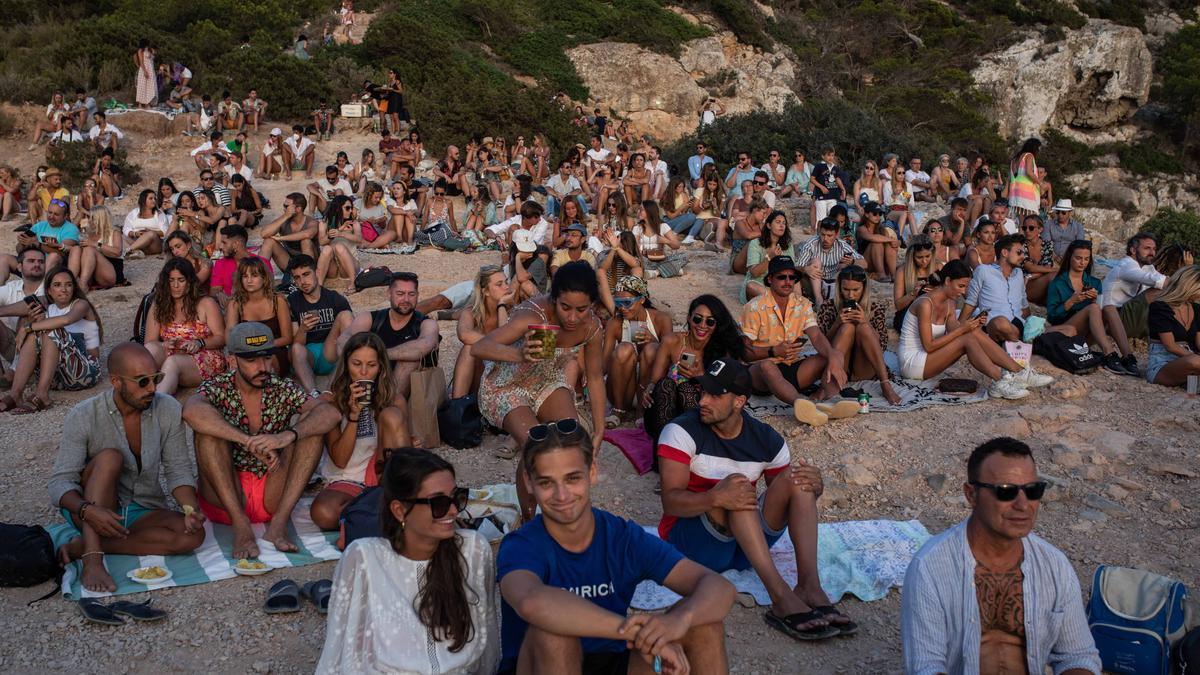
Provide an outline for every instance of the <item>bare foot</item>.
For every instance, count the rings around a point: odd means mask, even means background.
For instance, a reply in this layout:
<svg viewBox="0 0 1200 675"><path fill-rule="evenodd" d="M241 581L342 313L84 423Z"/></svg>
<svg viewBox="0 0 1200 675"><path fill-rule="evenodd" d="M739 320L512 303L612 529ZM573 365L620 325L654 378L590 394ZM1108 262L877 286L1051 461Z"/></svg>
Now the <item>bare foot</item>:
<svg viewBox="0 0 1200 675"><path fill-rule="evenodd" d="M234 541L232 549L232 555L234 559L244 559L257 558L259 554L259 549L257 545L257 541L249 525L239 527L234 525Z"/></svg>
<svg viewBox="0 0 1200 675"><path fill-rule="evenodd" d="M287 521L283 520L281 524L277 524L277 521L273 520L268 526L264 534L263 539L273 544L278 551L283 552L295 552L299 551L299 547L290 540L287 535Z"/></svg>
<svg viewBox="0 0 1200 675"><path fill-rule="evenodd" d="M901 402L901 398L896 393L889 383L882 383L882 392L891 405L897 405Z"/></svg>
<svg viewBox="0 0 1200 675"><path fill-rule="evenodd" d="M65 567L78 558L82 552L82 537L78 536L71 539L60 547L56 552L56 558L61 566Z"/></svg>
<svg viewBox="0 0 1200 675"><path fill-rule="evenodd" d="M95 592L115 592L118 588L104 565L102 555L89 555L82 558L83 566L81 581L83 588Z"/></svg>

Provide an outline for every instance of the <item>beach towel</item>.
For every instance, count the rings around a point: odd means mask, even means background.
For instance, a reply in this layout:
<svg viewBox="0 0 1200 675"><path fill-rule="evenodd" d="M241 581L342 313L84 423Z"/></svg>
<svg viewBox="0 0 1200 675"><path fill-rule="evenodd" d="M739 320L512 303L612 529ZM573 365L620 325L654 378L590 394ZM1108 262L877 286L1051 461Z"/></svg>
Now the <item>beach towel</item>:
<svg viewBox="0 0 1200 675"><path fill-rule="evenodd" d="M870 520L819 524L818 538L818 566L822 588L835 604L848 594L867 602L884 598L893 587L901 588L910 559L931 535L919 521ZM665 609L681 599L674 592L647 580L639 585L632 600L632 607L646 611ZM734 585L738 592L750 594L759 605L768 605L772 602L757 574L752 570L726 572L722 575ZM771 555L784 580L791 586L797 581L795 551L786 532L771 549ZM657 527L645 527L647 531L657 536Z"/></svg>
<svg viewBox="0 0 1200 675"><path fill-rule="evenodd" d="M605 430L604 440L618 447L633 466L639 475L644 475L652 469L655 450L655 443L640 424L634 428L624 428Z"/></svg>
<svg viewBox="0 0 1200 675"><path fill-rule="evenodd" d="M171 587L194 585L236 577L233 565L238 561L232 557L233 527L205 522L206 535L203 544L190 554L165 556L141 556L108 554L104 556L105 565L117 586L116 593L94 592L83 588L80 581L82 566L78 560L67 567L62 580L62 595L69 600L135 593ZM289 536L301 549L294 553L279 552L272 544L261 539L266 524L253 524L260 551L259 560L273 568L298 567L341 558L335 544L338 532L322 532L308 516L312 498L302 498L293 511ZM127 575L132 569L154 565L163 567L172 573L173 577L159 584L148 585L132 581ZM70 535L72 528L66 524L57 524L47 528L57 548L64 543L63 538Z"/></svg>
<svg viewBox="0 0 1200 675"><path fill-rule="evenodd" d="M947 394L937 391L937 383L941 377L922 382L895 379L891 382L893 389L902 400L897 404L892 406L883 396L879 382L875 380L862 381L848 383L848 387L859 389L870 395L870 413L891 413L906 412L936 405L960 405L980 402L987 399L986 387L980 387L974 394L966 395ZM748 401L745 409L760 420L773 416L791 417L793 413L793 406L784 404L772 396L752 396Z"/></svg>

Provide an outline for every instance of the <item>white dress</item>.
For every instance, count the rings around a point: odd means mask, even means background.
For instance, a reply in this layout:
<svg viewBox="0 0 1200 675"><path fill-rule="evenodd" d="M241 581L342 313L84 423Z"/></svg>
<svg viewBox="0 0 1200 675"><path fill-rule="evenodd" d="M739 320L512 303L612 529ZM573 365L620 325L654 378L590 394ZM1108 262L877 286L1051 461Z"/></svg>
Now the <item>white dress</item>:
<svg viewBox="0 0 1200 675"><path fill-rule="evenodd" d="M349 545L335 571L328 615L326 638L316 672L320 674L401 673L420 675L447 674L492 674L498 669L500 657L499 608L494 555L486 538L472 530L459 530L462 552L466 562L468 597L474 629L473 639L457 652L450 652L450 641L436 642L418 616L413 604L429 561L414 561L395 553L389 541L379 537L359 539Z"/></svg>
<svg viewBox="0 0 1200 675"><path fill-rule="evenodd" d="M924 380L924 369L928 354L925 350L920 338L919 321L911 306L902 323L899 340L898 353L900 364L900 373L903 378L915 380ZM946 333L946 324L931 324L931 336L935 340Z"/></svg>

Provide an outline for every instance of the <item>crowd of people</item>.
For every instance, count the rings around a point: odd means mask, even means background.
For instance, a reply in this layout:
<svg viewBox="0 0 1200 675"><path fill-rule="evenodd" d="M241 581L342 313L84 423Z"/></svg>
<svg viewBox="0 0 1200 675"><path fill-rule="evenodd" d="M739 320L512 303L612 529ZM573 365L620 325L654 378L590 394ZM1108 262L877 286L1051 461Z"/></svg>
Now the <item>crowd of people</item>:
<svg viewBox="0 0 1200 675"><path fill-rule="evenodd" d="M858 415L854 382L876 380L889 404L901 402L894 381L935 379L963 359L989 382L990 396L1015 400L1053 381L1005 348L1049 331L1094 344L1107 371L1174 388L1200 372L1200 270L1188 248L1139 232L1103 280L1095 278L1093 247L1067 199L1054 200L1032 139L998 172L981 157L939 160L931 173L892 154L867 163L854 181L827 147L815 166L797 149L789 166L774 149L762 165L740 151L726 170L702 143L682 167L670 167L648 137L615 138L600 124L589 143L552 151L543 139L477 137L432 158L404 110L396 72L387 86L367 88L382 127L377 147L338 153L316 181L296 185L275 210L257 185L303 172L309 181L330 131L271 128L259 154L248 146L268 110L252 89L240 106L225 92L206 142L191 151L196 187L183 189L164 176L122 215L119 170L102 166L78 194L70 194L56 168L44 167L28 188L11 167L0 167L0 194L6 217L29 213L14 250L0 258L0 353L7 362L0 411L33 415L53 405L52 391L108 387L70 410L50 486L51 500L78 532L59 552L63 562L80 561L85 589L112 591L105 554L172 554L196 549L206 520L232 526L234 558L254 558L261 551L250 524L266 523L263 539L280 551L298 550L287 524L314 475L323 480L309 514L319 528L337 530L344 507L372 486L383 486L383 537L352 542L335 576L321 672L359 672L382 664L418 672L647 672L657 659L663 672L725 672L724 628L734 591L718 572L754 569L771 596L767 625L800 641L854 634L859 626L821 590L816 552L821 469L793 457L786 440L744 408L753 395L774 396L808 426ZM1071 568L1052 546L1030 534L1042 492L1027 445L999 438L976 449L967 465L968 522L931 540L914 562L904 594L904 651L912 672L956 672L986 662L1037 671L1047 664L1099 673ZM413 377L440 364L440 321L455 321L462 347L450 369L449 399L472 399L488 424L508 434L523 526L506 537L496 557L477 533L455 529L466 502L452 466L422 445L411 420ZM656 445L663 516L657 538L591 504L603 431L640 419ZM490 250L473 276L424 297L417 273L386 274L387 306L372 308L351 303L367 254L412 254L423 247L443 257ZM165 257L134 321L134 339L104 352L105 321L88 294L128 284L126 260ZM56 97L32 141L85 142L74 124L94 119L88 138L109 152L126 137L80 92L78 109ZM686 263L700 249L728 257L727 272L742 277L740 307L728 307ZM653 302L653 280L691 274L697 291L680 326ZM634 587L649 578L685 597L666 614L627 614ZM797 551L797 584L786 583L767 551L786 531ZM138 103L159 101L151 46L139 51ZM995 596L960 596L981 574L995 575ZM1017 621L1022 572L1040 599ZM193 104L182 70L165 100ZM1038 617L1066 603L1069 621L1050 624ZM790 222L782 200L798 197L802 222ZM988 616L981 645L963 639L979 622ZM986 568L963 569L965 545ZM1150 343L1143 362L1133 350L1135 337Z"/></svg>

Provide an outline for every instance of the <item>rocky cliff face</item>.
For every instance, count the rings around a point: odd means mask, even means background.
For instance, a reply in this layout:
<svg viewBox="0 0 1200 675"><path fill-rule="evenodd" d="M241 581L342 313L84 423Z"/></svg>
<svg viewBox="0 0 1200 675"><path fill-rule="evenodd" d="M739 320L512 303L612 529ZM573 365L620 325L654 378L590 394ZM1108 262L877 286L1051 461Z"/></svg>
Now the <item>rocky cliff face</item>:
<svg viewBox="0 0 1200 675"><path fill-rule="evenodd" d="M1053 127L1087 144L1131 140L1136 130L1128 122L1139 107L1147 102L1152 76L1152 60L1144 35L1135 28L1120 26L1107 21L1093 20L1081 29L1068 32L1063 40L1047 44L1038 36L1033 36L984 58L972 74L979 87L994 98L993 113L1000 126L1000 133L1010 138L1037 136L1047 127Z"/></svg>
<svg viewBox="0 0 1200 675"><path fill-rule="evenodd" d="M796 63L785 51L765 52L740 43L731 32L720 33L684 43L679 59L653 52L632 44L607 42L582 45L566 52L595 99L603 109L611 108L632 121L641 130L664 142L671 141L694 130L698 122L697 112L708 95L717 98L729 114L759 109L781 110L788 101L795 100Z"/></svg>

